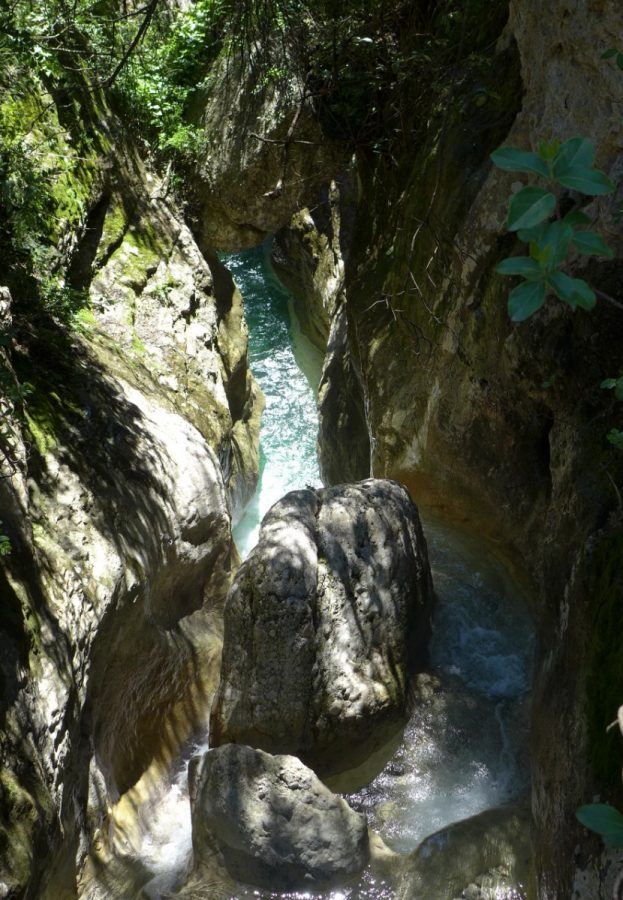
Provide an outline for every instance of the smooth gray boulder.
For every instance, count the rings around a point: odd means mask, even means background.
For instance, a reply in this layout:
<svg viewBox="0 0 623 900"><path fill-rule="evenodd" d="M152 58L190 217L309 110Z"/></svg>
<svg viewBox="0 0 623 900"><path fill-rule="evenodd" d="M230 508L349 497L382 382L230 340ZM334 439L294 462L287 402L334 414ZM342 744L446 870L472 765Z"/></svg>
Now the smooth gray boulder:
<svg viewBox="0 0 623 900"><path fill-rule="evenodd" d="M314 889L342 883L356 877L363 869L369 860L369 844L366 818L351 809L345 801L334 794L299 760L291 756L274 756L242 745L224 745L192 760L189 776L192 817L193 849L196 869L206 864L213 869L215 855L234 879L274 890Z"/></svg>
<svg viewBox="0 0 623 900"><path fill-rule="evenodd" d="M329 489L293 491L276 504L264 518L258 544L238 573L227 600L222 674L211 712L211 744L244 743L274 753L294 753L324 778L358 767L402 726L408 717L410 677L427 665L433 590L424 537L416 508L405 488L394 482L372 479Z"/></svg>

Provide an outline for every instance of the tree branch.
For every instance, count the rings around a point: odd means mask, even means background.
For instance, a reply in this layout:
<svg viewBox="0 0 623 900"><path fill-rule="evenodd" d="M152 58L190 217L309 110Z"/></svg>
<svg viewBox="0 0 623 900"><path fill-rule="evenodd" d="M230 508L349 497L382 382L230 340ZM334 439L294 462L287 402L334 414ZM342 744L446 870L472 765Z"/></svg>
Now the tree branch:
<svg viewBox="0 0 623 900"><path fill-rule="evenodd" d="M130 57L144 36L155 13L159 0L152 0L145 6L145 16L132 41L110 76L104 83L104 86L110 88L114 83L120 73L127 63Z"/></svg>
<svg viewBox="0 0 623 900"><path fill-rule="evenodd" d="M623 309L623 303L604 292L598 289L594 288L594 293L599 297L609 302L620 309Z"/></svg>
<svg viewBox="0 0 623 900"><path fill-rule="evenodd" d="M253 132L249 132L250 136L262 142L266 143L283 145L290 144L298 144L314 146L320 146L319 142L295 139L287 140L289 139L272 139L261 136Z"/></svg>

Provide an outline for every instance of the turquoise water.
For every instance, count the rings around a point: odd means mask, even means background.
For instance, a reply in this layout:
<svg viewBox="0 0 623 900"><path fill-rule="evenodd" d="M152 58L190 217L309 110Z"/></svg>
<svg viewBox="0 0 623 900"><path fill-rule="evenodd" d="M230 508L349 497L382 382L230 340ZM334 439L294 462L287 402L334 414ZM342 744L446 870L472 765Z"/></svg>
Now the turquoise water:
<svg viewBox="0 0 623 900"><path fill-rule="evenodd" d="M260 479L256 494L234 529L234 538L243 559L256 543L261 520L273 504L289 491L310 486L321 486L316 451L317 419L315 394L320 376L323 355L292 324L290 295L278 280L270 264L269 248L266 244L239 254L224 257L222 261L231 272L242 294L249 331L249 352L251 368L265 395L266 406L262 419L260 438Z"/></svg>

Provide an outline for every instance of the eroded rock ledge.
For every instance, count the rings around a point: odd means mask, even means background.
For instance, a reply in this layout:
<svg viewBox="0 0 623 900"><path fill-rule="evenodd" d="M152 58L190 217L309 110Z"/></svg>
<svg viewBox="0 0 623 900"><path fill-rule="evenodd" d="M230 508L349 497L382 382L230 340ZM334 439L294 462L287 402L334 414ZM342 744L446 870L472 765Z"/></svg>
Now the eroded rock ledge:
<svg viewBox="0 0 623 900"><path fill-rule="evenodd" d="M371 480L324 490L293 491L276 504L264 519L258 544L239 571L227 601L222 676L211 714L211 744L246 743L272 753L294 753L324 777L358 766L407 720L410 677L426 665L433 591L426 546L417 511L406 490L395 482Z"/></svg>

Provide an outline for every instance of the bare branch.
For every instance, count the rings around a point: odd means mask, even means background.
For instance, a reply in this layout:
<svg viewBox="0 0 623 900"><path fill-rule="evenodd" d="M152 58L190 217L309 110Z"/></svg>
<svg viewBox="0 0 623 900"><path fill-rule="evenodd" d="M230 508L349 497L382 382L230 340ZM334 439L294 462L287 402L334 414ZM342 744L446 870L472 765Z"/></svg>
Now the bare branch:
<svg viewBox="0 0 623 900"><path fill-rule="evenodd" d="M272 139L261 136L254 132L250 132L250 136L262 142L266 143L282 145L295 144L300 144L314 146L320 146L319 142L308 141L296 139Z"/></svg>
<svg viewBox="0 0 623 900"><path fill-rule="evenodd" d="M159 0L152 0L145 8L145 16L132 41L110 76L104 83L104 86L111 87L114 83L120 73L127 63L130 57L143 38L155 13Z"/></svg>

